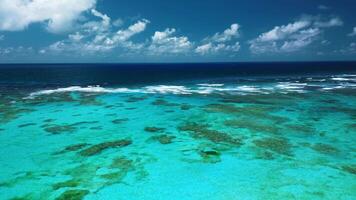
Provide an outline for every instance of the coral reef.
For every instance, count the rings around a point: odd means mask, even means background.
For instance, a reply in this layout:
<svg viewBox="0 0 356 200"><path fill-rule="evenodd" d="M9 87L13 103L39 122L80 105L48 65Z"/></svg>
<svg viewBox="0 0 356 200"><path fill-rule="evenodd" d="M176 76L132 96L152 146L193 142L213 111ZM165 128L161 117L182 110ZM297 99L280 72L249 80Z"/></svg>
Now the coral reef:
<svg viewBox="0 0 356 200"><path fill-rule="evenodd" d="M207 125L200 124L196 123L188 123L179 127L178 126L178 130L191 132L193 137L198 138L202 138L206 139L215 143L222 143L231 144L236 146L240 146L241 144L241 140L237 138L235 138L225 133L214 130L210 130Z"/></svg>
<svg viewBox="0 0 356 200"><path fill-rule="evenodd" d="M159 135L157 136L152 136L151 139L154 140L155 140L161 143L162 144L169 144L173 142L173 139L177 138L175 136L165 135Z"/></svg>
<svg viewBox="0 0 356 200"><path fill-rule="evenodd" d="M264 138L256 140L253 141L253 142L256 146L282 155L286 155L290 156L293 155L291 149L292 151L292 146L288 141L287 139L283 138L275 138L269 137L271 138Z"/></svg>
<svg viewBox="0 0 356 200"><path fill-rule="evenodd" d="M165 128L153 127L146 127L145 126L144 131L153 133L157 132L161 132L165 130Z"/></svg>
<svg viewBox="0 0 356 200"><path fill-rule="evenodd" d="M81 200L87 195L90 193L88 190L68 190L64 192L60 195L60 196L55 199L57 200Z"/></svg>
<svg viewBox="0 0 356 200"><path fill-rule="evenodd" d="M90 147L79 152L80 155L86 157L95 155L99 154L103 151L110 148L124 147L129 145L133 143L132 142L131 140L118 140L114 141L106 142L94 145Z"/></svg>

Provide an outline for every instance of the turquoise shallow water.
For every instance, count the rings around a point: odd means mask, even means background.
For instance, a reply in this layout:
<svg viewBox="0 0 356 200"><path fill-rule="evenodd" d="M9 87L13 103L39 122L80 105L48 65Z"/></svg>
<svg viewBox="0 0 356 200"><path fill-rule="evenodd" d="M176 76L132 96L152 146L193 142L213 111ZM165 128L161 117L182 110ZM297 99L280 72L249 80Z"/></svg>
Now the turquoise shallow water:
<svg viewBox="0 0 356 200"><path fill-rule="evenodd" d="M248 200L261 199L337 199L348 200L356 198L356 83L354 74L296 79L282 78L261 82L221 83L149 86L121 88L96 86L53 88L26 90L3 90L0 99L0 199L143 199L147 200L170 199Z"/></svg>

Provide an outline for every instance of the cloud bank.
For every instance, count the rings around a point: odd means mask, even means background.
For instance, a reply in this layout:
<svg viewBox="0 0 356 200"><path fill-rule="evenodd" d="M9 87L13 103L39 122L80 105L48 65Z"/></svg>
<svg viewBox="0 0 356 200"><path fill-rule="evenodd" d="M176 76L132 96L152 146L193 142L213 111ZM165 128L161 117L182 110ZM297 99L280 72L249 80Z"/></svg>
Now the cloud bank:
<svg viewBox="0 0 356 200"><path fill-rule="evenodd" d="M81 14L86 11L94 7L97 0L31 0L33 1L26 0L0 0L0 30L7 31L18 31L23 30L33 23L45 23L48 31L56 33L70 30Z"/></svg>

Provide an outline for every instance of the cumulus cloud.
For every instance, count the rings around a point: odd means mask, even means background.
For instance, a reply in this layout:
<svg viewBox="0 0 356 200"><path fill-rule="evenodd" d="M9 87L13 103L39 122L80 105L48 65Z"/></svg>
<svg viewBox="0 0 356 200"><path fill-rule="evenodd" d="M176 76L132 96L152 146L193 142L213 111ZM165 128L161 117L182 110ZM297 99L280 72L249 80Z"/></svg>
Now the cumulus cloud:
<svg viewBox="0 0 356 200"><path fill-rule="evenodd" d="M172 28L167 28L167 29L161 32L162 31L156 31L152 37L151 39L151 43L148 48L148 53L151 54L172 54L185 53L192 49L193 44L189 41L188 37L184 36L180 36L178 37L173 35L176 33L176 29Z"/></svg>
<svg viewBox="0 0 356 200"><path fill-rule="evenodd" d="M213 37L206 39L215 42L225 42L229 41L234 38L238 38L240 35L239 33L240 25L236 23L229 26L231 27L227 29L222 33L216 33Z"/></svg>
<svg viewBox="0 0 356 200"><path fill-rule="evenodd" d="M66 31L68 31L78 19L82 13L94 7L97 0L31 0L33 1L26 0L0 0L0 30L7 31L18 31L27 28L30 24L35 23L45 23L48 31L56 33Z"/></svg>
<svg viewBox="0 0 356 200"><path fill-rule="evenodd" d="M293 52L298 51L308 46L318 39L323 30L327 28L344 25L343 24L342 20L337 17L334 17L323 22L318 15L317 17L311 16L304 16L299 20L289 24L280 26L276 26L271 30L261 34L256 38L250 41L249 40L250 48L251 52L258 54L272 52Z"/></svg>
<svg viewBox="0 0 356 200"><path fill-rule="evenodd" d="M223 52L238 52L240 49L240 43L235 40L240 37L239 28L240 30L240 25L236 23L235 23L221 33L215 33L212 37L208 37L203 40L203 44L200 45L196 47L194 51L199 54L203 55L212 54Z"/></svg>
<svg viewBox="0 0 356 200"><path fill-rule="evenodd" d="M222 52L223 51L238 52L240 49L240 44L239 42L235 42L237 43L231 45L227 45L223 43L213 44L215 43L209 43L201 45L197 47L196 46L195 52L200 54L203 55L209 54Z"/></svg>
<svg viewBox="0 0 356 200"><path fill-rule="evenodd" d="M79 31L68 35L68 39L62 40L54 43L47 48L43 49L42 53L53 52L76 52L82 54L100 52L106 52L120 46L124 47L128 49L138 49L143 46L140 44L135 44L129 40L131 37L144 31L149 21L145 19L140 20L125 29L124 28L116 31L113 30L113 28L110 17L94 9L91 10L92 15L102 20L99 21L90 21L85 23L81 26Z"/></svg>
<svg viewBox="0 0 356 200"><path fill-rule="evenodd" d="M347 35L351 37L356 36L356 27L354 27L351 33L350 33Z"/></svg>

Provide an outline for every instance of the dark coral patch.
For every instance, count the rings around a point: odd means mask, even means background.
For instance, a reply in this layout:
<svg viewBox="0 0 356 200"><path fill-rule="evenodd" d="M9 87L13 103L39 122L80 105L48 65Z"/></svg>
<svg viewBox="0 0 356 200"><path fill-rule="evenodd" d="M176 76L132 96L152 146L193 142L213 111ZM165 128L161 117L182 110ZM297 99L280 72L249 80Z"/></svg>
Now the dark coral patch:
<svg viewBox="0 0 356 200"><path fill-rule="evenodd" d="M157 132L161 132L165 130L165 128L153 127L146 127L145 126L144 131L153 133Z"/></svg>
<svg viewBox="0 0 356 200"><path fill-rule="evenodd" d="M132 141L130 140L116 140L118 141L114 141L106 142L95 145L92 146L79 152L80 155L85 157L92 156L98 154L99 154L103 151L110 148L115 148L128 146L128 145L132 144Z"/></svg>
<svg viewBox="0 0 356 200"><path fill-rule="evenodd" d="M153 102L152 101L152 105L161 106L179 106L179 104L174 103L170 103L164 100L160 99L157 100Z"/></svg>
<svg viewBox="0 0 356 200"><path fill-rule="evenodd" d="M188 104L182 104L180 107L181 110L189 110L194 106L192 106Z"/></svg>
<svg viewBox="0 0 356 200"><path fill-rule="evenodd" d="M53 189L56 190L63 188L72 188L76 187L80 185L80 182L76 180L72 179L67 181L57 183L52 186Z"/></svg>
<svg viewBox="0 0 356 200"><path fill-rule="evenodd" d="M245 128L255 132L266 132L274 134L279 134L280 130L281 129L277 126L273 124L260 123L260 122L256 120L250 119L241 118L241 119L228 120L224 122L224 125L227 126L237 128Z"/></svg>
<svg viewBox="0 0 356 200"><path fill-rule="evenodd" d="M114 124L121 124L130 120L127 118L122 118L120 119L116 119L111 122Z"/></svg>
<svg viewBox="0 0 356 200"><path fill-rule="evenodd" d="M18 125L19 128L22 128L30 126L34 126L37 124L35 123L28 123L24 124Z"/></svg>
<svg viewBox="0 0 356 200"><path fill-rule="evenodd" d="M339 152L336 148L328 144L316 143L318 144L314 144L311 148L316 151L323 154L335 154Z"/></svg>
<svg viewBox="0 0 356 200"><path fill-rule="evenodd" d="M259 147L279 154L291 156L292 155L292 151L291 150L292 146L288 141L287 139L283 138L262 138L264 139L260 139L253 141L254 144Z"/></svg>
<svg viewBox="0 0 356 200"><path fill-rule="evenodd" d="M162 144L169 144L173 142L173 139L177 138L175 136L165 135L159 135L157 136L152 136L151 139L155 140L161 143Z"/></svg>
<svg viewBox="0 0 356 200"><path fill-rule="evenodd" d="M356 165L343 165L345 166L341 166L341 168L342 170L351 174L352 174L356 175Z"/></svg>
<svg viewBox="0 0 356 200"><path fill-rule="evenodd" d="M177 128L181 131L186 131L191 132L193 137L198 138L203 138L211 141L217 143L225 143L240 146L241 144L241 140L237 138L235 138L231 136L226 133L208 129L208 127L209 126L196 123L188 123L184 125Z"/></svg>
<svg viewBox="0 0 356 200"><path fill-rule="evenodd" d="M51 125L53 126L46 127L44 130L49 133L56 135L56 134L67 133L73 132L77 129L74 126L70 125Z"/></svg>
<svg viewBox="0 0 356 200"><path fill-rule="evenodd" d="M87 190L67 190L58 197L57 196L56 200L82 200L88 193L89 195L89 191Z"/></svg>
<svg viewBox="0 0 356 200"><path fill-rule="evenodd" d="M146 97L133 97L135 96L128 98L126 101L126 102L131 103L132 103L145 100L146 99L148 98Z"/></svg>

